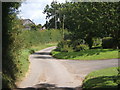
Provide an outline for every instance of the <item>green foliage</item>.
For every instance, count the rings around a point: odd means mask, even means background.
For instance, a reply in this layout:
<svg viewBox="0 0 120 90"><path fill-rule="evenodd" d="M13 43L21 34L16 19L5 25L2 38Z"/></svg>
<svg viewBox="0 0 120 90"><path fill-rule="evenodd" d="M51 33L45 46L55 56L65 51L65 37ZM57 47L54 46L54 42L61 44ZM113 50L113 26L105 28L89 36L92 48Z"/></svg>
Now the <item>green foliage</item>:
<svg viewBox="0 0 120 90"><path fill-rule="evenodd" d="M83 44L84 44L83 40L79 39L75 40L73 40L72 39L71 44L74 50L75 49L76 49L78 45Z"/></svg>
<svg viewBox="0 0 120 90"><path fill-rule="evenodd" d="M85 40L87 44L88 44L90 48L92 48L93 42L93 38L96 37L100 37L98 38L109 36L113 37L116 42L120 42L118 34L120 32L119 27L120 26L118 16L119 18L119 2L113 3L115 2L86 2L76 2L78 3L71 2L67 2L63 4L59 4L56 2L52 2L51 5L47 5L45 8L44 13L48 14L46 18L51 18L47 24L49 26L50 24L50 28L54 28L55 16L55 14L57 19L60 18L61 24L65 24L64 25L64 27L70 31L72 35L73 36L71 40L77 40L81 39ZM64 23L63 22L63 17L65 14L65 18ZM120 44L115 43L116 46L120 45ZM70 37L71 39L71 34ZM55 12L56 10L56 14Z"/></svg>
<svg viewBox="0 0 120 90"><path fill-rule="evenodd" d="M57 46L57 49L56 50L63 52L73 52L73 49L71 45L71 41L69 40L65 40L67 41L64 40L60 42L59 42Z"/></svg>
<svg viewBox="0 0 120 90"><path fill-rule="evenodd" d="M34 31L29 31L31 30L26 31L22 31L21 35L21 39L22 37L24 44L23 42L23 46L28 48L29 47L33 46L34 45L40 44L44 44L52 42L58 42L62 39L62 35L60 30L56 30L52 29L53 30L48 30Z"/></svg>
<svg viewBox="0 0 120 90"><path fill-rule="evenodd" d="M67 52L80 51L89 49L88 45L83 44L83 41L81 40L77 40L73 41L69 40L62 40L62 41L58 43L56 51L57 50L63 52Z"/></svg>
<svg viewBox="0 0 120 90"><path fill-rule="evenodd" d="M102 39L100 38L93 38L93 46L95 47L103 45L102 44Z"/></svg>
<svg viewBox="0 0 120 90"><path fill-rule="evenodd" d="M116 82L119 86L120 84L120 67L119 65L117 70L118 72L117 78L115 80L115 84Z"/></svg>
<svg viewBox="0 0 120 90"><path fill-rule="evenodd" d="M64 52L73 52L73 48L71 46L65 45L64 45L62 49L61 47L61 51Z"/></svg>
<svg viewBox="0 0 120 90"><path fill-rule="evenodd" d="M35 25L29 25L31 28L31 30L35 30L36 31L37 30L37 26Z"/></svg>
<svg viewBox="0 0 120 90"><path fill-rule="evenodd" d="M36 52L32 49L30 50L29 51L30 54L32 54Z"/></svg>
<svg viewBox="0 0 120 90"><path fill-rule="evenodd" d="M53 58L54 57L61 59L66 59L81 60L101 60L108 59L112 59L116 58L117 60L118 56L118 50L106 49L90 49L88 50L76 52L65 52L55 51L57 50L52 51Z"/></svg>
<svg viewBox="0 0 120 90"><path fill-rule="evenodd" d="M3 73L2 76L2 81L3 79L2 86L4 88L12 88L16 85L12 82L14 82L11 78L11 77L6 74Z"/></svg>
<svg viewBox="0 0 120 90"><path fill-rule="evenodd" d="M88 45L82 44L78 45L77 45L75 49L75 51L79 51L88 50L89 49Z"/></svg>
<svg viewBox="0 0 120 90"><path fill-rule="evenodd" d="M107 49L108 48L113 48L115 46L114 41L112 37L105 37L104 39L103 37L102 43L102 47Z"/></svg>
<svg viewBox="0 0 120 90"><path fill-rule="evenodd" d="M91 89L89 90L93 89L97 90L94 88L102 88L100 89L105 88L116 88L117 90L117 83L114 81L117 77L117 72L118 74L117 69L117 67L111 67L113 68L108 68L99 70L92 72L86 76L85 80L83 82L83 89Z"/></svg>
<svg viewBox="0 0 120 90"><path fill-rule="evenodd" d="M42 25L41 24L37 24L39 25L36 25L36 30L41 30L42 29Z"/></svg>
<svg viewBox="0 0 120 90"><path fill-rule="evenodd" d="M57 48L56 50L61 51L62 51L62 47L63 48L65 44L64 45L64 41L62 41L58 43Z"/></svg>

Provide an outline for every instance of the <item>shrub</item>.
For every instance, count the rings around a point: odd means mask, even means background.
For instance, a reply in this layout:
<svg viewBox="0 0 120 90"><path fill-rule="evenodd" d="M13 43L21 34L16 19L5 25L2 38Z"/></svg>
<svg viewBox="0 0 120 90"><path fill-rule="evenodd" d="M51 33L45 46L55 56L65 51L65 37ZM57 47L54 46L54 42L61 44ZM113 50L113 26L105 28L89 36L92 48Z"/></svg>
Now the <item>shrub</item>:
<svg viewBox="0 0 120 90"><path fill-rule="evenodd" d="M83 44L83 40L80 39L72 41L72 44L71 42L73 49L76 49L76 45L77 46L81 44Z"/></svg>
<svg viewBox="0 0 120 90"><path fill-rule="evenodd" d="M62 47L64 48L61 48L61 51L64 52L73 52L73 48L70 46L68 46L67 44Z"/></svg>
<svg viewBox="0 0 120 90"><path fill-rule="evenodd" d="M73 47L71 45L71 41L69 40L65 40L67 41L64 40L60 42L59 42L57 46L57 50L59 51L66 52L72 52L73 51Z"/></svg>
<svg viewBox="0 0 120 90"><path fill-rule="evenodd" d="M36 52L32 49L30 50L29 51L30 54L32 54Z"/></svg>
<svg viewBox="0 0 120 90"><path fill-rule="evenodd" d="M59 42L57 46L57 49L56 50L64 52L69 52L78 51L85 50L89 49L88 45L85 44L81 44L81 40L78 40L77 42L77 40L73 42L70 40L62 40L64 41Z"/></svg>
<svg viewBox="0 0 120 90"><path fill-rule="evenodd" d="M72 40L73 36L70 32L65 32L64 35L64 40Z"/></svg>
<svg viewBox="0 0 120 90"><path fill-rule="evenodd" d="M102 42L101 38L93 38L93 45L94 47L101 46Z"/></svg>
<svg viewBox="0 0 120 90"><path fill-rule="evenodd" d="M78 51L85 50L89 49L88 45L84 44L79 44L81 45L77 45L75 49L75 51Z"/></svg>
<svg viewBox="0 0 120 90"><path fill-rule="evenodd" d="M64 41L62 41L58 43L56 50L61 51L61 47L62 49L64 45Z"/></svg>
<svg viewBox="0 0 120 90"><path fill-rule="evenodd" d="M114 46L114 41L112 37L106 37L102 39L102 47L107 49L108 48L113 48Z"/></svg>

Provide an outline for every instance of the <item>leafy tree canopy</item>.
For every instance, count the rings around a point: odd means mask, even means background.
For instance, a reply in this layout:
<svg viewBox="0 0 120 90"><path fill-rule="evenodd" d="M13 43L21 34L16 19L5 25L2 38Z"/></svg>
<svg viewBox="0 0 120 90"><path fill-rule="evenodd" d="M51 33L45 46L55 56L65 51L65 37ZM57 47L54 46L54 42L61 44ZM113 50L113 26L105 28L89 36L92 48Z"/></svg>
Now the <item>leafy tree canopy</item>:
<svg viewBox="0 0 120 90"><path fill-rule="evenodd" d="M76 39L80 39L80 38L85 40L88 44L92 43L92 38L95 37L101 37L110 36L114 38L116 42L118 41L119 23L118 19L119 15L118 11L119 9L119 2L76 2L68 2L60 4L59 4L56 2L52 2L50 6L48 4L43 12L47 14L47 17L45 17L50 19L47 25L49 26L49 24L51 28L53 28L55 24L55 16L60 19L60 22L62 25L63 21L63 17L65 14L65 21L64 19L65 28L67 28L73 35L75 40ZM91 48L91 45L90 46Z"/></svg>

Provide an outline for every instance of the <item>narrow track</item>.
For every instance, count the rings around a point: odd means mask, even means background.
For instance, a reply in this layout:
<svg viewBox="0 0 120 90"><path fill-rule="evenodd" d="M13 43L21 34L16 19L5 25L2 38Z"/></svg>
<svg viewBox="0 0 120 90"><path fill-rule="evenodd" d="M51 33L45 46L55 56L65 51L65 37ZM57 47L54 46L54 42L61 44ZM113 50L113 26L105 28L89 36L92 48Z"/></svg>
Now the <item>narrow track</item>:
<svg viewBox="0 0 120 90"><path fill-rule="evenodd" d="M28 75L18 84L18 88L26 89L29 88L33 89L37 88L46 88L50 90L82 90L81 88L82 82L86 75L92 71L104 68L117 66L118 65L118 61L117 59L105 60L95 60L87 61L73 60L69 60L57 59L53 58L50 54L51 50L55 49L55 47L51 47L44 49L37 52L29 56L30 63L30 67ZM39 89L41 90L43 89Z"/></svg>

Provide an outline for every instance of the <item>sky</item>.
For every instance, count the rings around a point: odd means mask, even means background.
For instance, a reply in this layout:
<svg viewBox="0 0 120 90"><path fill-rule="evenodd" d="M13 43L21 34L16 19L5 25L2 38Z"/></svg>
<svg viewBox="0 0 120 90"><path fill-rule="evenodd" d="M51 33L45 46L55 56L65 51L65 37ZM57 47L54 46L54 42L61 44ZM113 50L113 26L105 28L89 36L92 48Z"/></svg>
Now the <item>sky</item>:
<svg viewBox="0 0 120 90"><path fill-rule="evenodd" d="M48 3L49 6L53 0L27 0L22 3L20 9L19 7L20 12L18 16L23 19L31 19L37 26L37 24L41 24L44 25L46 21L45 17L46 19L46 14L43 14L43 11L45 7ZM57 0L58 3L63 3L67 0Z"/></svg>

